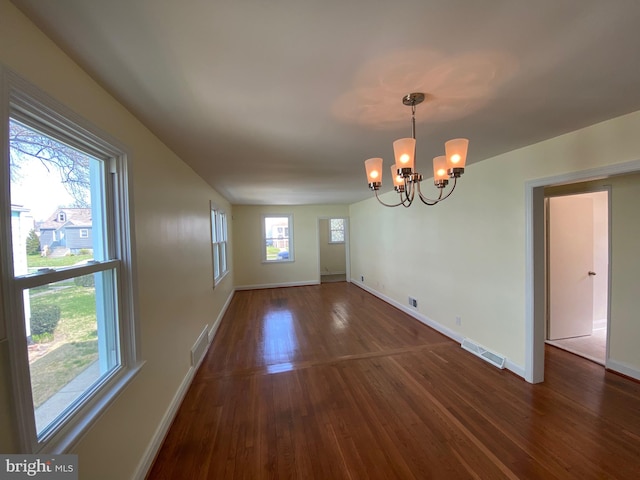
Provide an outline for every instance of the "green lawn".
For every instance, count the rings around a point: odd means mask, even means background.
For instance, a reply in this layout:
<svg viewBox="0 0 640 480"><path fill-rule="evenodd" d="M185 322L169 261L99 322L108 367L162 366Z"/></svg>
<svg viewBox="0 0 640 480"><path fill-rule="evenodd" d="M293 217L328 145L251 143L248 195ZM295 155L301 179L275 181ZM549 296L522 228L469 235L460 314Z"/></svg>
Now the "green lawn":
<svg viewBox="0 0 640 480"><path fill-rule="evenodd" d="M36 409L78 375L98 358L97 347L97 340L92 341L67 343L62 344L58 347L34 362L31 367L32 388L34 405Z"/></svg>
<svg viewBox="0 0 640 480"><path fill-rule="evenodd" d="M60 320L54 334L54 340L48 353L37 359L30 365L34 403L36 408L49 398L80 373L98 358L95 289L91 287L77 286L70 280L32 289L30 292L32 312L44 305L57 305L61 312Z"/></svg>
<svg viewBox="0 0 640 480"><path fill-rule="evenodd" d="M93 254L81 254L77 255L72 255L61 257L51 258L53 257L42 257L39 255L27 255L27 264L29 268L40 268L47 267L52 268L70 266L75 264L84 260L89 260L93 258Z"/></svg>

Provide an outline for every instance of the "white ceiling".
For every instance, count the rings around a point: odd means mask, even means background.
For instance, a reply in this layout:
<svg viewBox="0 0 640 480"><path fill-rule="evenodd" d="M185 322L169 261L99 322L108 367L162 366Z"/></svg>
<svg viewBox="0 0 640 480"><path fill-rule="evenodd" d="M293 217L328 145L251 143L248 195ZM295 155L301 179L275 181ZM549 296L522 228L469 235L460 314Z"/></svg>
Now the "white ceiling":
<svg viewBox="0 0 640 480"><path fill-rule="evenodd" d="M234 204L349 203L370 197L363 166L365 158L380 156L391 166L393 139L410 135L410 109L401 104L402 95L415 91L429 93L433 99L417 108L417 169L429 177L432 157L442 154L444 140L462 136L470 139L468 164L610 118L640 109L640 3L636 0L393 0L270 0L12 0L28 16L212 186ZM383 190L391 190L388 174Z"/></svg>

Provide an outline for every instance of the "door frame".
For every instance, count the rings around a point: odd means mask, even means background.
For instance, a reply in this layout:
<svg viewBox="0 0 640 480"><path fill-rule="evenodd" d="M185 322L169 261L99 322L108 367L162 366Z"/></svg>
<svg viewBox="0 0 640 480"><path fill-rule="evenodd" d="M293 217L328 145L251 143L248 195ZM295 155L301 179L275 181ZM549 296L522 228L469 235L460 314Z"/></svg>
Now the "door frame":
<svg viewBox="0 0 640 480"><path fill-rule="evenodd" d="M548 186L583 182L632 173L640 173L640 160L579 171L532 180L525 182L525 381L532 383L539 383L544 381L544 356L546 307L545 294L545 258L544 247L545 243L544 188ZM611 266L608 273L611 275Z"/></svg>
<svg viewBox="0 0 640 480"><path fill-rule="evenodd" d="M577 187L565 192L545 194L545 227L546 231L545 236L546 247L545 252L545 261L546 273L545 277L546 285L545 290L546 294L545 298L546 304L545 342L550 340L548 338L551 319L550 314L550 305L549 303L551 286L549 277L550 259L549 227L550 215L550 206L549 199L553 198L592 194L605 192L607 201L607 299L606 311L607 331L605 342L606 346L605 357L605 369L609 356L610 305L611 285L611 230L612 226L611 219L611 185L588 186L588 185L576 186L584 182L571 183Z"/></svg>
<svg viewBox="0 0 640 480"><path fill-rule="evenodd" d="M343 219L345 223L345 261L346 281L350 283L350 257L349 224L349 217L340 215L328 216L325 215L317 217L317 229L316 233L318 258L317 267L317 275L318 283L321 284L321 274L320 241L320 224L321 220L338 219Z"/></svg>

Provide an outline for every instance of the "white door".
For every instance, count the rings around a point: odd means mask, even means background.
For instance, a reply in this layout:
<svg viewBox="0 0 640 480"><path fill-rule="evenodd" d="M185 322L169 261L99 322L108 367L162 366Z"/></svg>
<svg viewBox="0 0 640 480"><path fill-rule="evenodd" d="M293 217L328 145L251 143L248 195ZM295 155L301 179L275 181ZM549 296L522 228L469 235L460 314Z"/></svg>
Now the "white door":
<svg viewBox="0 0 640 480"><path fill-rule="evenodd" d="M549 309L548 340L555 340L592 334L593 324L593 281L595 272L593 272L594 246L594 210L593 199L587 195L573 195L549 198L549 251Z"/></svg>

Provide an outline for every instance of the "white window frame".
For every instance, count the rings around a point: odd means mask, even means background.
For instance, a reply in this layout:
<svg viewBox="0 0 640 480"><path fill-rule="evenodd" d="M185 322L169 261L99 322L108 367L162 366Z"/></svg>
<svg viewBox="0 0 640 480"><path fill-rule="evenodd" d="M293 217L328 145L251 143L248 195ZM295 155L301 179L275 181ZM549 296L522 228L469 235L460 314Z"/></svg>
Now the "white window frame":
<svg viewBox="0 0 640 480"><path fill-rule="evenodd" d="M219 284L229 271L228 264L228 222L226 212L211 201L210 205L212 256L214 287Z"/></svg>
<svg viewBox="0 0 640 480"><path fill-rule="evenodd" d="M79 229L79 238L85 239L89 238L89 233L88 229L84 228L83 229Z"/></svg>
<svg viewBox="0 0 640 480"><path fill-rule="evenodd" d="M329 218L327 223L329 231L328 234L329 241L327 242L330 244L344 244L346 237L346 219L342 217L333 217ZM337 229L332 229L331 222L333 220L342 220L342 226L343 226L341 230ZM333 240L333 231L342 231L343 235L343 240Z"/></svg>
<svg viewBox="0 0 640 480"><path fill-rule="evenodd" d="M116 220L110 236L111 251L107 260L52 271L42 274L33 274L16 277L13 272L11 227L10 216L0 216L0 238L4 247L0 247L0 282L5 298L2 312L6 321L15 410L20 440L19 450L25 453L51 452L66 453L97 419L141 369L143 364L138 356L139 342L135 297L135 278L133 266L134 248L132 241L133 224L127 148L12 72L0 65L0 181L5 193L0 199L1 211L8 211L10 179L8 134L9 118L13 116L37 124L39 130L52 133L54 137L65 138L65 142L106 161L108 182L108 214ZM113 270L117 278L116 289L118 329L118 344L120 352L120 364L72 404L50 429L46 430L41 438L37 436L32 398L25 329L22 311L22 292L26 288L87 274Z"/></svg>
<svg viewBox="0 0 640 480"><path fill-rule="evenodd" d="M261 251L262 263L281 263L292 262L295 260L294 247L294 239L293 214L281 213L277 214L261 214ZM265 225L267 218L288 218L288 223L287 227L288 233L288 244L289 246L287 259L267 259L266 250L266 242L273 237L267 237Z"/></svg>

